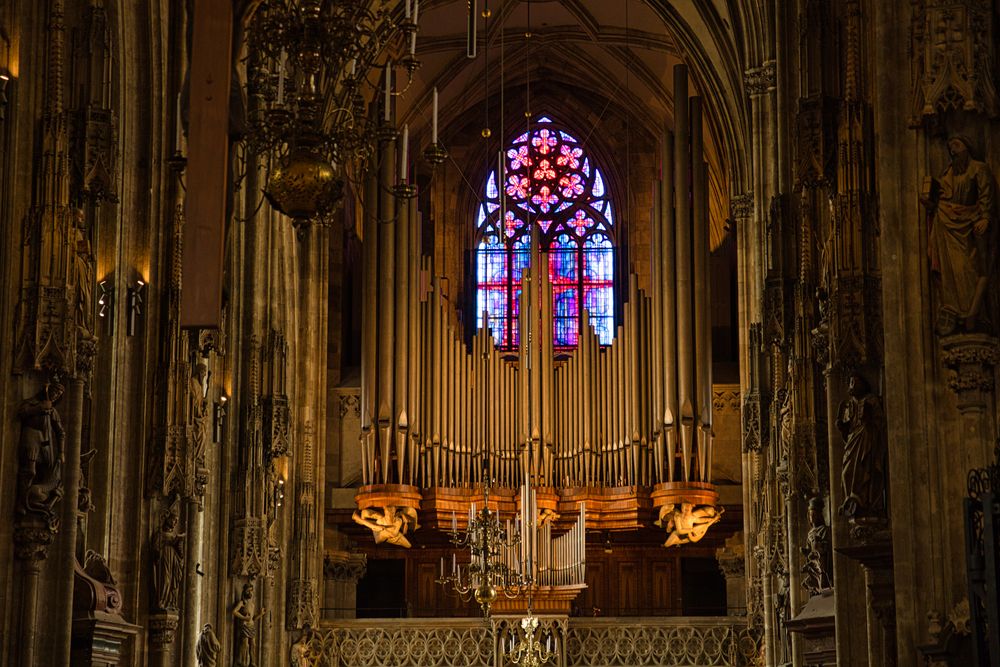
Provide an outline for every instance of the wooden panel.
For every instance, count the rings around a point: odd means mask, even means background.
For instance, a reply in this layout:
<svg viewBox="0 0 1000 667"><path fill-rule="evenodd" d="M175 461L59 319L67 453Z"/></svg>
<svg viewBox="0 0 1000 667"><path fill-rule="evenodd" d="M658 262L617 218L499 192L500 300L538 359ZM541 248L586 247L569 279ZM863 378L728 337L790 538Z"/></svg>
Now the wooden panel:
<svg viewBox="0 0 1000 667"><path fill-rule="evenodd" d="M607 580L604 560L592 559L589 552L585 579L587 587L578 599L578 605L582 615L595 615L593 609L603 609L607 604Z"/></svg>
<svg viewBox="0 0 1000 667"><path fill-rule="evenodd" d="M637 559L623 560L622 559L616 565L615 579L613 588L615 600L608 614L625 615L633 615L640 614L644 606L643 594L641 590L644 586L642 574L642 561Z"/></svg>
<svg viewBox="0 0 1000 667"><path fill-rule="evenodd" d="M673 589L674 563L672 559L668 561L655 561L651 563L649 594L649 599L646 606L651 610L651 614L669 614L673 605Z"/></svg>
<svg viewBox="0 0 1000 667"><path fill-rule="evenodd" d="M433 562L417 562L416 567L416 589L413 596L409 597L408 601L411 607L413 616L438 616L442 610L438 608L439 604L438 599L441 586L435 582L439 574Z"/></svg>
<svg viewBox="0 0 1000 667"><path fill-rule="evenodd" d="M225 220L228 188L229 128L229 102L232 67L232 3L228 0L195 0L194 7L189 99L188 163L186 177L186 213L182 261L183 283L180 317L183 327L219 328L221 318Z"/></svg>

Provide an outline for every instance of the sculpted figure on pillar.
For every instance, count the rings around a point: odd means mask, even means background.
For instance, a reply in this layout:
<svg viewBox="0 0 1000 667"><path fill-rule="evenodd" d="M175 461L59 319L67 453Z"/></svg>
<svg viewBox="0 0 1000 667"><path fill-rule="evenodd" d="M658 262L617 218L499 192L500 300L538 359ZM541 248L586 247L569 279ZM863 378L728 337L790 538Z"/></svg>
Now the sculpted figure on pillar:
<svg viewBox="0 0 1000 667"><path fill-rule="evenodd" d="M811 595L815 595L832 587L832 546L829 526L826 525L823 514L823 499L819 495L810 499L808 513L810 525L806 540L806 546L800 550L805 558L801 571L803 575L802 586Z"/></svg>
<svg viewBox="0 0 1000 667"><path fill-rule="evenodd" d="M87 228L85 212L78 207L74 212L74 250L73 281L76 299L75 314L77 329L81 339L88 340L94 337L93 314L93 292L96 284L95 271L96 264Z"/></svg>
<svg viewBox="0 0 1000 667"><path fill-rule="evenodd" d="M867 518L883 518L885 513L887 451L883 413L880 399L872 391L866 379L856 372L850 378L848 398L841 403L838 411L837 424L846 444L843 459L842 479L844 498L840 511L852 521Z"/></svg>
<svg viewBox="0 0 1000 667"><path fill-rule="evenodd" d="M264 608L257 610L254 595L254 588L252 583L246 583L243 587L240 599L234 607L232 613L235 620L235 636L236 648L234 658L234 667L258 667L255 661L257 634L256 625L258 621L265 612Z"/></svg>
<svg viewBox="0 0 1000 667"><path fill-rule="evenodd" d="M195 465L204 465L206 443L208 435L209 419L209 402L207 398L207 388L208 368L205 363L200 362L195 365L194 372L189 381L188 426L189 440Z"/></svg>
<svg viewBox="0 0 1000 667"><path fill-rule="evenodd" d="M992 295L988 289L993 267L996 247L995 186L994 176L984 162L975 159L970 155L971 141L963 136L954 136L947 141L952 161L939 179L927 178L920 199L927 209L929 228L929 252L932 271L937 281L939 306L935 328L940 336L958 332L993 331L994 323L989 305Z"/></svg>
<svg viewBox="0 0 1000 667"><path fill-rule="evenodd" d="M164 515L161 526L153 536L152 545L153 580L154 590L154 606L158 611L177 611L178 605L179 589L183 575L183 543L185 534L177 532L178 516L172 507Z"/></svg>
<svg viewBox="0 0 1000 667"><path fill-rule="evenodd" d="M221 644L213 629L212 624L205 624L198 638L195 650L197 663L197 667L216 667L219 652L221 648Z"/></svg>
<svg viewBox="0 0 1000 667"><path fill-rule="evenodd" d="M54 521L53 506L62 496L62 471L65 435L59 414L55 407L64 394L63 385L48 381L35 396L22 402L18 411L21 427L18 455L17 508L18 514L40 513Z"/></svg>

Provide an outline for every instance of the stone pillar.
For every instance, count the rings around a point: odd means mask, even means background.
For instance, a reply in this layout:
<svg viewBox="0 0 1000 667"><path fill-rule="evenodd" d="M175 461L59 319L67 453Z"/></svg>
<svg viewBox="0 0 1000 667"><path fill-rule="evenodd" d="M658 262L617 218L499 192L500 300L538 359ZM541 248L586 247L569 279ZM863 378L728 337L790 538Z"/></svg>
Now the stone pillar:
<svg viewBox="0 0 1000 667"><path fill-rule="evenodd" d="M343 551L329 551L324 556L324 583L322 619L356 618L356 589L358 581L366 572L367 560L365 554Z"/></svg>
<svg viewBox="0 0 1000 667"><path fill-rule="evenodd" d="M149 618L149 640L150 666L155 667L170 667L172 664L173 646L177 630L179 626L179 617L177 613L168 611L151 614Z"/></svg>
<svg viewBox="0 0 1000 667"><path fill-rule="evenodd" d="M14 532L15 556L22 564L22 582L20 628L21 645L20 666L25 667L33 667L37 664L36 655L37 626L36 622L38 581L42 562L46 559L49 546L53 539L54 531L50 523L29 514L15 523Z"/></svg>
<svg viewBox="0 0 1000 667"><path fill-rule="evenodd" d="M738 534L726 540L725 547L716 550L716 558L720 569L726 579L727 613L731 616L746 616L747 610L745 563L745 550L742 535Z"/></svg>

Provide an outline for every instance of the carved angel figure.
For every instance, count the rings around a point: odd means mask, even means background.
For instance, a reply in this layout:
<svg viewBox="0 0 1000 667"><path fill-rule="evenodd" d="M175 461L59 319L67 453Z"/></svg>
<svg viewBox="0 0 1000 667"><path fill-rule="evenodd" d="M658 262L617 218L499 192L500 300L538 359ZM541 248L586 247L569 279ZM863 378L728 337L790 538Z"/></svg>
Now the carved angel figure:
<svg viewBox="0 0 1000 667"><path fill-rule="evenodd" d="M197 663L197 667L216 667L219 652L221 648L220 642L213 629L212 624L205 624L198 638L195 649Z"/></svg>
<svg viewBox="0 0 1000 667"><path fill-rule="evenodd" d="M62 385L55 383L47 383L37 395L22 402L18 411L21 427L18 455L17 511L22 514L33 512L51 514L53 506L62 496L62 468L64 453L64 431L59 414L54 406L59 402L64 392Z"/></svg>
<svg viewBox="0 0 1000 667"><path fill-rule="evenodd" d="M935 330L941 335L948 335L960 327L973 332L980 323L991 327L987 305L989 281L994 265L996 239L994 178L988 166L970 155L970 139L956 135L947 141L951 162L940 179L926 179L921 199L928 212L929 231L928 248L932 270L939 282L939 311Z"/></svg>
<svg viewBox="0 0 1000 667"><path fill-rule="evenodd" d="M683 502L679 504L669 504L662 507L656 525L664 527L669 534L664 546L669 547L682 544L698 542L704 537L710 527L721 519L722 513L720 509L710 505L695 506L693 503Z"/></svg>
<svg viewBox="0 0 1000 667"><path fill-rule="evenodd" d="M841 403L838 413L837 425L845 441L843 461L842 480L845 500L840 511L850 519L866 517L880 517L884 515L885 505L887 443L885 439L883 412L880 399L872 393L868 383L861 375L855 374L850 377L848 398Z"/></svg>
<svg viewBox="0 0 1000 667"><path fill-rule="evenodd" d="M234 662L234 667L256 667L255 659L256 647L256 623L265 612L264 607L257 611L254 596L254 587L250 582L243 586L240 600L235 605L232 613L235 619L236 631L235 635L236 647Z"/></svg>
<svg viewBox="0 0 1000 667"><path fill-rule="evenodd" d="M76 295L76 315L77 329L82 339L93 338L94 329L93 322L93 293L96 282L95 273L96 262L93 253L87 228L85 212L81 209L74 209L74 238L75 246L73 272L74 287Z"/></svg>
<svg viewBox="0 0 1000 667"><path fill-rule="evenodd" d="M164 515L161 526L152 538L152 558L153 568L154 602L158 610L177 610L179 590L183 573L183 544L185 533L177 533L178 516L174 510L170 509Z"/></svg>
<svg viewBox="0 0 1000 667"><path fill-rule="evenodd" d="M355 522L370 529L377 544L388 543L410 549L411 544L405 535L419 528L416 509L409 507L386 506L385 508L366 508L355 512L352 517Z"/></svg>

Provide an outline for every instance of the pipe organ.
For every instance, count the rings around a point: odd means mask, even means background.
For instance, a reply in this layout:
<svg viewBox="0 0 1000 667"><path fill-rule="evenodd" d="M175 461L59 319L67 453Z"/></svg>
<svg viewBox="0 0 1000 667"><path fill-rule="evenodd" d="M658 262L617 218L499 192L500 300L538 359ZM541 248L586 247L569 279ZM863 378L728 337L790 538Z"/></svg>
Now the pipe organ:
<svg viewBox="0 0 1000 667"><path fill-rule="evenodd" d="M499 349L485 326L466 345L458 306L445 291L428 258L419 255L419 218L414 201L391 196L395 148L391 137L381 143L381 172L371 174L366 193L362 398L363 484L356 498L360 509L403 508L418 509L422 526L445 527L456 508L462 516L488 473L499 508L523 484L538 490L540 506L549 504L556 532L570 528L559 516L571 517L585 501L588 528L637 528L640 512L652 508L669 535L667 545L697 541L721 514L711 479L712 425L711 331L709 315L708 193L700 97L689 97L686 67L677 65L674 72L675 122L664 130L652 222L651 291L642 291L633 273L616 288L625 305L611 344L602 346L592 327L583 325L576 349L556 355L552 342L553 314L548 254L535 233L519 299L519 347ZM602 512L602 503L617 509Z"/></svg>

